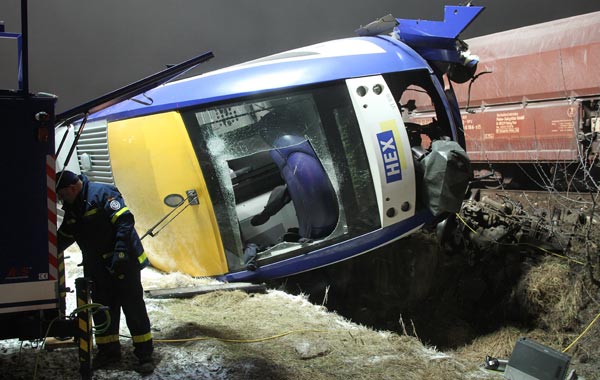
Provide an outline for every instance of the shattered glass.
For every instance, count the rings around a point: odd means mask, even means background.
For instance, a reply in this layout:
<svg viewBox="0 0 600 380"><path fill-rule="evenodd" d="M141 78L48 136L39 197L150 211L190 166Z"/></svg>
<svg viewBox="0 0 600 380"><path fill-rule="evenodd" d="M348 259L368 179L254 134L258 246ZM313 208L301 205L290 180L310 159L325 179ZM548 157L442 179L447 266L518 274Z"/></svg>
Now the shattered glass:
<svg viewBox="0 0 600 380"><path fill-rule="evenodd" d="M363 144L358 124L345 85L339 85L334 88L301 91L223 104L194 111L188 121L193 118L197 125L188 127L205 176L211 173L206 179L225 248L230 269L239 268L245 246L256 243L260 248L258 254L259 260L276 256L306 253L309 246L322 246L327 241L345 239L380 227L372 178ZM338 204L337 223L327 235L313 239L297 238L298 224L294 204L290 202L260 225L253 224L252 217L261 212L274 187L286 185L272 157L272 151L279 148L289 135L308 142L333 188ZM345 209L357 210L352 216L346 215ZM198 140L193 135L202 136Z"/></svg>

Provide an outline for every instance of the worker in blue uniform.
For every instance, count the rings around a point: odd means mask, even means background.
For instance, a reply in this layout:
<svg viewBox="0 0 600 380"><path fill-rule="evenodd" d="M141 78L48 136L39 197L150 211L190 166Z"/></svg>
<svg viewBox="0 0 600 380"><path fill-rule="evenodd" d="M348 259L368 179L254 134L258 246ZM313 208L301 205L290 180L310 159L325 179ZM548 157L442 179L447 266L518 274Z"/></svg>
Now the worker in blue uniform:
<svg viewBox="0 0 600 380"><path fill-rule="evenodd" d="M93 281L92 301L109 307L111 323L107 330L95 336L98 352L92 362L95 369L105 367L121 360L119 336L120 311L122 307L133 342L134 352L139 361L138 372L149 373L155 369L152 357L153 345L149 319L144 301L140 272L149 263L138 235L134 227L134 216L125 204L122 196L116 187L109 185L89 181L86 176L73 173L67 170L57 173L56 191L59 198L63 202L64 218L58 232L58 252L63 251L76 241L82 252L84 275ZM94 324L100 326L106 322L105 313L94 313Z"/></svg>

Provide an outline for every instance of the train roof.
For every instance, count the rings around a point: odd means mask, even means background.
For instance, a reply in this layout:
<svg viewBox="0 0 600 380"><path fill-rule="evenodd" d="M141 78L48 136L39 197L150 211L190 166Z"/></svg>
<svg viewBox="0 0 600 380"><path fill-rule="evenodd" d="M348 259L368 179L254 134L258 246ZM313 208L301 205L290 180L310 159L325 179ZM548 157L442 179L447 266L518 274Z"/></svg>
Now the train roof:
<svg viewBox="0 0 600 380"><path fill-rule="evenodd" d="M585 14L519 28L466 40L472 53L479 56L478 74L485 71L491 72L478 78L472 86L470 97L470 105L511 103L596 95L600 92L600 12ZM463 107L468 96L468 83L454 87Z"/></svg>
<svg viewBox="0 0 600 380"><path fill-rule="evenodd" d="M134 97L149 106L133 100L124 101L90 116L90 120L103 118L115 120L157 113L251 95L266 91L282 89L351 78L406 70L423 69L431 70L426 61L410 47L388 36L376 36L372 37L356 37L329 41L288 51L162 85L146 92L145 96Z"/></svg>

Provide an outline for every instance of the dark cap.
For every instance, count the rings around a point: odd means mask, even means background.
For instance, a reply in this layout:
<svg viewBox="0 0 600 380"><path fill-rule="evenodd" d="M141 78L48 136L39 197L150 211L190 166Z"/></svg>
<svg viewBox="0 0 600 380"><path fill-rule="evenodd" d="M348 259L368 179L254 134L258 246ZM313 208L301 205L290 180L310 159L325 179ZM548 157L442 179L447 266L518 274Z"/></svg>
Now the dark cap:
<svg viewBox="0 0 600 380"><path fill-rule="evenodd" d="M75 183L79 180L79 177L74 173L70 171L66 170L61 172L56 173L56 181L57 179L56 187L56 191L57 191Z"/></svg>

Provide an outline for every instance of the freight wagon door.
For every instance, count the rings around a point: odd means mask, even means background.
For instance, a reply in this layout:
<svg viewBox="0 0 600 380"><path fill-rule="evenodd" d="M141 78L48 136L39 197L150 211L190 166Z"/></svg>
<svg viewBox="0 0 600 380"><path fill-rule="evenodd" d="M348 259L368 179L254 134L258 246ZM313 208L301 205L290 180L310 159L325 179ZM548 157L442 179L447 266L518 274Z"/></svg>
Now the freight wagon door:
<svg viewBox="0 0 600 380"><path fill-rule="evenodd" d="M188 198L165 222L176 216L171 223L163 223L157 228L158 234L154 237L147 236L142 242L152 265L159 269L170 272L179 271L195 276L213 276L227 273L227 265L224 257L221 239L203 174L199 166L179 112L171 112L108 123L109 149L115 184L124 195L126 202L135 216L138 233L142 235L171 211L178 201ZM195 192L197 200L193 196L187 197Z"/></svg>

